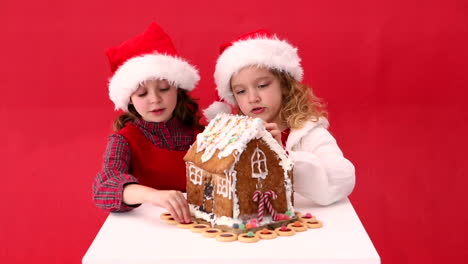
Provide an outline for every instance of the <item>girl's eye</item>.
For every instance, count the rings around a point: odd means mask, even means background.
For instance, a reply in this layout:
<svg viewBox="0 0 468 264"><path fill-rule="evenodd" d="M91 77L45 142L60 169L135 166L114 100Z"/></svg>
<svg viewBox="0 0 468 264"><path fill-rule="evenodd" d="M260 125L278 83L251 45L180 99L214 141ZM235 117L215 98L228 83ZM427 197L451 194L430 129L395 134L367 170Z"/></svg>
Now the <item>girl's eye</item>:
<svg viewBox="0 0 468 264"><path fill-rule="evenodd" d="M146 96L147 92L143 92L145 93L141 93L136 96L141 97L142 97Z"/></svg>
<svg viewBox="0 0 468 264"><path fill-rule="evenodd" d="M261 84L257 86L260 88L264 88L268 86L270 84L268 83L264 84Z"/></svg>
<svg viewBox="0 0 468 264"><path fill-rule="evenodd" d="M234 92L238 95L246 93L245 92L245 90L238 90Z"/></svg>
<svg viewBox="0 0 468 264"><path fill-rule="evenodd" d="M161 92L164 92L169 90L171 88L169 87L163 87L159 89Z"/></svg>

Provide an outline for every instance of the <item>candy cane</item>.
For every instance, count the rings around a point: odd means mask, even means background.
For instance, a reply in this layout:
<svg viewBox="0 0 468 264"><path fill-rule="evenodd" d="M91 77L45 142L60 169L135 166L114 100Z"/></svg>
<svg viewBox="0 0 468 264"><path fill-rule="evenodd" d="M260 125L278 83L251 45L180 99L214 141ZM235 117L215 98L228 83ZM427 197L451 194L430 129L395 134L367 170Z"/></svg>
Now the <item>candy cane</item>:
<svg viewBox="0 0 468 264"><path fill-rule="evenodd" d="M265 201L264 201L267 207L268 211L271 215L273 220L277 220L277 213L273 207L269 198L268 200L268 196L269 197L273 200L275 200L277 197L276 193L274 191L270 190L268 191L267 191L262 195L265 197Z"/></svg>
<svg viewBox="0 0 468 264"><path fill-rule="evenodd" d="M258 213L257 217L259 223L262 222L264 214L265 206L266 206L268 211L271 215L273 220L277 220L277 213L274 209L271 203L269 198L273 199L274 201L277 197L277 196L275 192L271 190L264 193L260 192L262 191L256 190L258 191L255 191L252 198L254 202L259 202Z"/></svg>
<svg viewBox="0 0 468 264"><path fill-rule="evenodd" d="M255 202L259 202L258 211L258 222L261 222L263 219L264 211L265 195L262 194L261 191L258 190L254 192L253 197L253 201Z"/></svg>

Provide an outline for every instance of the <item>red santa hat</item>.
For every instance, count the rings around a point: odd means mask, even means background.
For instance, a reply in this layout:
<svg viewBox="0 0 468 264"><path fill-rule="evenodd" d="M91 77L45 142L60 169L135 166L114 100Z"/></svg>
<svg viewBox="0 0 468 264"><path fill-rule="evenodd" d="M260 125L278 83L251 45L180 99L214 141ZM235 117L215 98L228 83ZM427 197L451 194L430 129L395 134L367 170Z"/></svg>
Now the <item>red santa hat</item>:
<svg viewBox="0 0 468 264"><path fill-rule="evenodd" d="M297 48L293 46L286 41L280 39L265 29L262 29L246 34L230 42L221 45L220 50L220 55L217 61L214 75L217 91L220 98L231 105L236 105L236 103L230 85L231 76L245 67L253 65L277 70L289 73L292 77L298 81L302 81L303 75L303 70L300 64L301 60L297 52ZM211 113L223 111L226 106L221 106L220 102L216 102L208 107Z"/></svg>
<svg viewBox="0 0 468 264"><path fill-rule="evenodd" d="M147 80L156 79L163 79L179 88L190 91L194 88L200 79L197 69L185 60L179 57L170 38L162 29L159 25L153 23L140 35L127 41L116 47L109 48L106 52L110 64L112 75L109 81L109 96L115 105L115 109L127 111L127 107L131 96L138 88L141 83Z"/></svg>

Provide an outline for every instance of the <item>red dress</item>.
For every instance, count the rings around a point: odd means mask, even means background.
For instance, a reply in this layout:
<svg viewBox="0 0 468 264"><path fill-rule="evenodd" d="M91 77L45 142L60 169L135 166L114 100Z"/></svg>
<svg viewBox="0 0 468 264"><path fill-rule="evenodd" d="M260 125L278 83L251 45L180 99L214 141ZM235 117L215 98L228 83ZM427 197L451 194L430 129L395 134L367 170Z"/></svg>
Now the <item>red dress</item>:
<svg viewBox="0 0 468 264"><path fill-rule="evenodd" d="M185 191L186 187L184 155L194 141L199 129L186 127L174 118L166 122L149 122L139 119L128 124L118 132L111 135L109 139L104 157L102 169L96 175L93 185L93 199L98 207L107 211L129 211L139 205L126 205L123 201L123 189L127 184L136 183L162 190L176 190Z"/></svg>
<svg viewBox="0 0 468 264"><path fill-rule="evenodd" d="M158 147L151 143L139 129L132 124L129 124L117 133L124 136L130 146L131 152L131 161L129 173L138 179L139 183L146 186L161 190L175 190L186 191L186 178L185 163L183 158L187 151L179 151L163 149Z"/></svg>

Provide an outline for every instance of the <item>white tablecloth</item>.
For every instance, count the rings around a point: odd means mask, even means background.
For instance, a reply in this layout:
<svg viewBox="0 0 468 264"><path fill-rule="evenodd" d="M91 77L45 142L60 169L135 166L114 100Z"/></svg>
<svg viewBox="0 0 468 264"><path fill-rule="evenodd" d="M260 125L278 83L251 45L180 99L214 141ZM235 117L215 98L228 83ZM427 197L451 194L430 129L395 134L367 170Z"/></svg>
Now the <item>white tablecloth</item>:
<svg viewBox="0 0 468 264"><path fill-rule="evenodd" d="M295 209L303 213L310 212L324 223L324 227L319 229L310 229L305 232L299 232L293 237L279 237L273 240L261 240L257 243L247 244L239 242L220 242L168 224L160 220L160 214L166 210L150 205L143 205L133 211L124 213L111 213L106 220L92 244L83 258L83 264L118 264L122 263L131 264L157 263L184 264L218 264L222 263L243 264L253 263L258 264L263 264L341 263L358 263L375 264L380 263L380 258L352 206L348 199L326 207L317 206L296 194L295 201Z"/></svg>

